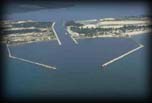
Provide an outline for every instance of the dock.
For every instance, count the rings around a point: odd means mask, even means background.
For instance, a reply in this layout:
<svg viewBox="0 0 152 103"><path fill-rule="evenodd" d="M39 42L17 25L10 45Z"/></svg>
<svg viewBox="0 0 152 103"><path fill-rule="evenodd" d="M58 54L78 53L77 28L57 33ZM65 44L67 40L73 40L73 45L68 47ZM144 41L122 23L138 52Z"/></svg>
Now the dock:
<svg viewBox="0 0 152 103"><path fill-rule="evenodd" d="M52 27L52 29L57 39L59 45L63 45L62 44L54 28L55 22L53 22Z"/></svg>
<svg viewBox="0 0 152 103"><path fill-rule="evenodd" d="M120 56L109 61L103 64L102 63L102 67L108 66L110 64L121 59L130 54L144 47L141 43L138 47Z"/></svg>
<svg viewBox="0 0 152 103"><path fill-rule="evenodd" d="M21 58L14 56L12 56L9 48L7 44L6 46L7 46L8 53L10 58L15 59L29 63L33 64L47 68L51 69L55 69L57 68L49 65L48 65L36 62L29 60Z"/></svg>

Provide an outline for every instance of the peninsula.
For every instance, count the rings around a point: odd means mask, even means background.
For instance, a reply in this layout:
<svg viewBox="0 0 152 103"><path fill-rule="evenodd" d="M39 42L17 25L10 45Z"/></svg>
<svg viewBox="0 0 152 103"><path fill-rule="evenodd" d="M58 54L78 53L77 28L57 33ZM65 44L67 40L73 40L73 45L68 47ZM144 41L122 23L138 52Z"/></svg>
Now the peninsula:
<svg viewBox="0 0 152 103"><path fill-rule="evenodd" d="M55 36L52 28L53 22L40 22L29 20L25 20L27 21L3 21L1 22L2 26L2 29L1 34L4 34L0 36L3 36L2 43L5 43L9 45L16 45L28 43L44 41L52 40L56 40L56 36Z"/></svg>
<svg viewBox="0 0 152 103"><path fill-rule="evenodd" d="M151 26L150 18L148 17L134 17L130 16L132 17L113 18L105 18L97 20L98 19L90 20L86 20L74 21L70 21L66 22L65 27L66 25L67 31L71 36L72 38L77 39L89 38L110 37L129 37L133 35L136 35L150 32L151 30L152 24Z"/></svg>

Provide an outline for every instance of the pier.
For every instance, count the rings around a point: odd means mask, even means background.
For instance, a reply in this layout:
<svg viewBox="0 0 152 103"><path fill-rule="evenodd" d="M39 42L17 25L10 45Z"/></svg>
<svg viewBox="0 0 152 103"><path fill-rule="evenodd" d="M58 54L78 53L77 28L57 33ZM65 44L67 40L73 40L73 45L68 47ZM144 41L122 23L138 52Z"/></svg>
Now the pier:
<svg viewBox="0 0 152 103"><path fill-rule="evenodd" d="M9 48L7 44L6 46L7 46L8 53L10 58L15 59L29 63L33 64L47 68L51 69L55 69L57 68L49 65L48 65L36 62L29 60L21 58L14 56L12 56Z"/></svg>
<svg viewBox="0 0 152 103"><path fill-rule="evenodd" d="M102 63L102 67L108 66L110 64L121 59L130 54L144 47L141 43L139 46L139 47L136 48L120 56L109 61L103 64Z"/></svg>
<svg viewBox="0 0 152 103"><path fill-rule="evenodd" d="M59 45L63 45L62 44L54 28L55 22L53 22L52 27L52 29L57 39Z"/></svg>

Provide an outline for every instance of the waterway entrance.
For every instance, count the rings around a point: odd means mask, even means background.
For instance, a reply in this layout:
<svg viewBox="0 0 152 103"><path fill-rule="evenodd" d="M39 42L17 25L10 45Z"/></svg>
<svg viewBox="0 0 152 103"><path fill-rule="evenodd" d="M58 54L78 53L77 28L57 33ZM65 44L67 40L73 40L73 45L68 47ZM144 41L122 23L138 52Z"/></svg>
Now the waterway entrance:
<svg viewBox="0 0 152 103"><path fill-rule="evenodd" d="M71 45L75 45L76 44L71 37L71 35L67 33L65 25L64 26L65 21L56 21L54 27L55 30L57 35L58 35L59 40L61 43L61 45L66 46ZM59 43L59 42L58 41L58 43Z"/></svg>

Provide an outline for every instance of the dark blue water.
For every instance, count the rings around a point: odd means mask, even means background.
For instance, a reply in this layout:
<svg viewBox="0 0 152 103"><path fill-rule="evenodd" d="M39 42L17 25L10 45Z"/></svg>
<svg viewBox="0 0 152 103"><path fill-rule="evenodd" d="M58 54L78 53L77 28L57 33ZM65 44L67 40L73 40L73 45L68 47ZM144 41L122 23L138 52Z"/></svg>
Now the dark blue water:
<svg viewBox="0 0 152 103"><path fill-rule="evenodd" d="M84 4L77 5L70 7L51 9L46 8L41 10L25 12L16 13L14 12L6 15L7 19L16 20L27 20L29 19L41 21L56 21L55 29L63 45L61 46L58 45L57 41L49 41L22 45L10 47L13 55L23 58L43 63L57 67L57 70L51 70L44 68L31 64L26 63L21 61L11 59L7 57L7 51L6 54L7 61L6 64L7 65L6 72L6 96L11 97L48 97L65 96L74 97L72 96L81 97L85 97L89 96L94 97L98 96L101 97L146 97L148 92L147 83L147 46L144 48L106 67L105 71L101 69L101 64L126 52L138 46L135 42L130 39L120 38L89 39L79 40L78 39L79 45L74 44L68 35L65 35L65 28L63 25L66 21L71 20L93 19L97 19L105 17L114 17L129 16L142 15L147 13L146 5L142 4L131 4L126 5L114 4L105 5L101 4ZM132 38L146 45L147 45L146 40L147 40L146 35L136 36ZM11 11L12 7L7 9Z"/></svg>

